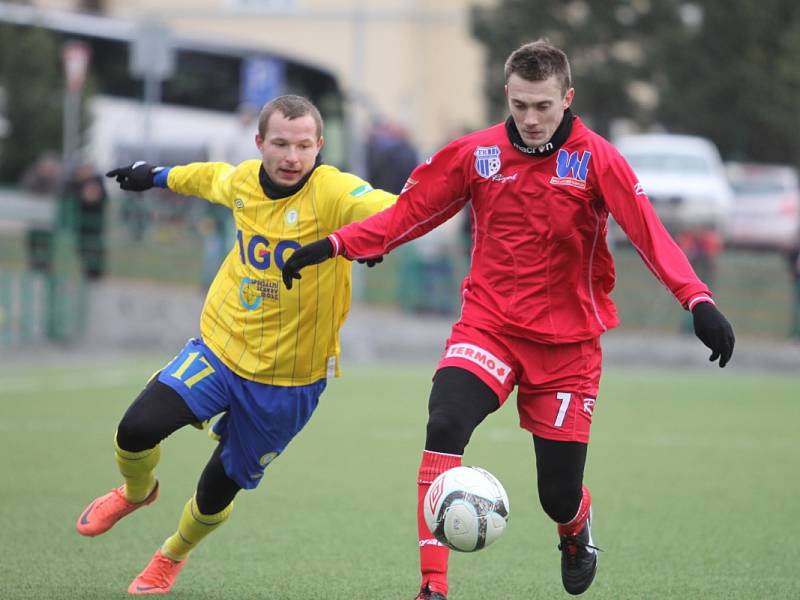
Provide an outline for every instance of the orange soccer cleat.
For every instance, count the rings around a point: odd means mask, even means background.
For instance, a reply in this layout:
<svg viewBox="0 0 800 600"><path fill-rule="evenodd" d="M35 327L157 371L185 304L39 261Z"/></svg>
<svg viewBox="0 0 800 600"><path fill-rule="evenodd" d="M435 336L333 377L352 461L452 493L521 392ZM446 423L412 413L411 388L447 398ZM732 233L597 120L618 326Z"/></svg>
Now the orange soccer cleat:
<svg viewBox="0 0 800 600"><path fill-rule="evenodd" d="M159 491L159 485L157 480L154 489L146 499L139 503L132 503L125 498L123 485L113 489L108 493L95 499L82 513L76 524L77 531L82 535L91 537L99 535L111 529L117 521L139 508L151 504L157 499Z"/></svg>
<svg viewBox="0 0 800 600"><path fill-rule="evenodd" d="M128 593L134 595L157 594L166 594L171 590L180 572L189 558L179 561L175 561L163 555L159 548L155 553L145 569L133 580L128 589Z"/></svg>

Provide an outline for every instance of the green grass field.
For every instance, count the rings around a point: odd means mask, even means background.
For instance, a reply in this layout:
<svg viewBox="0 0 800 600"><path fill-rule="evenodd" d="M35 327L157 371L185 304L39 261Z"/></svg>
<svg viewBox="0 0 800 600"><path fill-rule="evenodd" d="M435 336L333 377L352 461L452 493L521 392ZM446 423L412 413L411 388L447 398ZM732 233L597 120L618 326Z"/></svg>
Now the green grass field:
<svg viewBox="0 0 800 600"><path fill-rule="evenodd" d="M583 597L601 599L787 599L800 597L796 560L800 546L796 512L800 504L798 378L745 374L711 368L701 373L612 371L606 374L596 411L586 479L594 495L596 541L603 549L596 583ZM271 465L260 489L240 494L231 520L196 550L170 597L177 599L411 600L418 582L415 519L415 477L422 445L431 368L350 367L341 380L331 381L315 417L280 459ZM0 571L3 599L123 599L128 584L171 531L213 446L206 435L190 428L165 441L159 471L163 492L158 502L120 522L110 533L95 539L81 538L74 530L75 520L88 501L118 482L111 448L114 426L158 361L115 363L77 368L17 368L0 371L0 431L3 453L0 469ZM484 552L451 556L451 600L567 598L561 587L554 529L537 504L532 446L528 435L517 427L515 407L507 406L477 429L464 463L485 466L502 480L510 496L511 516L506 536Z"/></svg>

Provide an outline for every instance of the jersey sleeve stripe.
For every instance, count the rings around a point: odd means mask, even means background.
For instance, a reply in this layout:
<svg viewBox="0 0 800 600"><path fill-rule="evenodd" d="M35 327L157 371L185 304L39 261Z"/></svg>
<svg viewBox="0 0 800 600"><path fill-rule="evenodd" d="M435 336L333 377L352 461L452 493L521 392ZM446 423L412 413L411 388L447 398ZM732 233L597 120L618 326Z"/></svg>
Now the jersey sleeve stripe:
<svg viewBox="0 0 800 600"><path fill-rule="evenodd" d="M332 257L335 258L340 254L341 250L341 243L337 235L334 233L328 236L328 238L331 242L333 246L333 252Z"/></svg>
<svg viewBox="0 0 800 600"><path fill-rule="evenodd" d="M700 294L690 299L687 305L688 310L692 311L695 306L699 303L704 302L708 302L712 304L716 304L715 303L712 298L706 294Z"/></svg>

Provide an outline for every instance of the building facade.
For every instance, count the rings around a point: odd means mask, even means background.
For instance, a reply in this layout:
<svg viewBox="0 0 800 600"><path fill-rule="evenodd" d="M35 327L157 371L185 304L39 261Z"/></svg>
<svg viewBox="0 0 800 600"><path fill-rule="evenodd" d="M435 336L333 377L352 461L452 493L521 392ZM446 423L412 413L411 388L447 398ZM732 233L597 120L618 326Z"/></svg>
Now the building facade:
<svg viewBox="0 0 800 600"><path fill-rule="evenodd" d="M229 43L244 44L295 58L327 69L337 77L346 95L351 116L351 134L356 137L366 135L371 119L378 117L391 119L405 128L421 153L428 153L464 130L486 126L484 90L484 51L470 35L469 10L472 5L492 5L496 0L441 0L435 3L415 0L172 0L168 3L158 0L33 0L36 7L72 11L90 11L109 17L131 21L157 21L178 35Z"/></svg>

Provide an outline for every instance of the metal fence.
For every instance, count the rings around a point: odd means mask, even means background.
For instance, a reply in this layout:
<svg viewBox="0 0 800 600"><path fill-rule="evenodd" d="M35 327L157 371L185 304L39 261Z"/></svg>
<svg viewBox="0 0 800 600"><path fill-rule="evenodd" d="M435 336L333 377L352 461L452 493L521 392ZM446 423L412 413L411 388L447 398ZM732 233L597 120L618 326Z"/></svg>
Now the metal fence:
<svg viewBox="0 0 800 600"><path fill-rule="evenodd" d="M45 339L56 342L67 342L81 335L86 323L86 283L80 256L80 222L74 199L67 195L45 199L11 190L3 190L0 194L0 345L6 347L29 343Z"/></svg>
<svg viewBox="0 0 800 600"><path fill-rule="evenodd" d="M233 230L224 208L220 213L208 203L163 192L110 198L95 246L81 238L82 222L73 197L31 198L15 190L0 190L0 346L13 347L45 340L64 342L79 339L92 316L88 300L91 286L137 280L167 282L201 290L207 286L220 261L233 244ZM738 336L780 341L800 335L800 282L793 278L785 256L775 252L756 252L727 248L719 255L712 288L721 307L734 325ZM373 270L354 264L354 293L362 302L395 307L408 313L435 314L456 318L460 309L460 283L467 269L468 257L463 243L449 245L443 252L432 252L415 241L393 252ZM629 331L677 333L690 330L689 317L647 269L631 247L623 243L614 248L618 282L614 294L624 328Z"/></svg>

